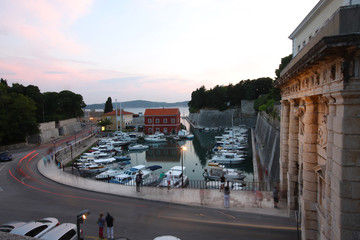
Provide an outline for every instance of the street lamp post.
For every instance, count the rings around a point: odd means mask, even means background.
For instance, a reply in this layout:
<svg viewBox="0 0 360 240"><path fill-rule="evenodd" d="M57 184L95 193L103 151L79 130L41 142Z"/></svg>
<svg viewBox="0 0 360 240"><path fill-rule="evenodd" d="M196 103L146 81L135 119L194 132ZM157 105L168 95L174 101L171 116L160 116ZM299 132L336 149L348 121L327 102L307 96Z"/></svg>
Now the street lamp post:
<svg viewBox="0 0 360 240"><path fill-rule="evenodd" d="M56 144L55 146L56 142L55 137L51 137L53 138L53 157L55 163L56 161Z"/></svg>
<svg viewBox="0 0 360 240"><path fill-rule="evenodd" d="M83 222L87 217L90 213L90 211L88 210L82 210L77 216L77 222L76 220L77 230L77 239L79 240L81 239L80 234L80 224L83 223Z"/></svg>
<svg viewBox="0 0 360 240"><path fill-rule="evenodd" d="M182 188L184 187L183 176L183 165L184 155L184 151L186 151L186 147L184 146L182 146L181 149L181 170L182 174L181 179L182 177L181 181L182 179Z"/></svg>

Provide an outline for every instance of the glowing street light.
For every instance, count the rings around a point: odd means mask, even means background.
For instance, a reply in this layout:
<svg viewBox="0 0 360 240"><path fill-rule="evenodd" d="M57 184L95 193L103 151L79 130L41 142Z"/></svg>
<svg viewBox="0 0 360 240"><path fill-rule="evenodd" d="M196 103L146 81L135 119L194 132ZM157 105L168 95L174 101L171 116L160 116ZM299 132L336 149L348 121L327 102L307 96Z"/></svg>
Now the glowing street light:
<svg viewBox="0 0 360 240"><path fill-rule="evenodd" d="M77 222L76 220L77 224L76 224L77 226L77 239L80 240L80 226L90 213L90 211L86 209L84 210L82 210L77 216Z"/></svg>

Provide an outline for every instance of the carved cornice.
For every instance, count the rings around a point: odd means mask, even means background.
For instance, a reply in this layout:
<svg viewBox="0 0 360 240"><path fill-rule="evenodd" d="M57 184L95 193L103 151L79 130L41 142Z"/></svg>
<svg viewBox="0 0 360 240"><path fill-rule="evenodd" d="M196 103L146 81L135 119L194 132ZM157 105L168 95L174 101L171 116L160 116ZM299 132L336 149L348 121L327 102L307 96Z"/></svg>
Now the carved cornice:
<svg viewBox="0 0 360 240"><path fill-rule="evenodd" d="M321 40L313 47L300 59L294 62L295 58L290 62L291 66L286 73L283 74L279 79L275 81L275 86L282 88L287 84L288 84L290 80L295 79L304 71L312 66L316 65L328 59L334 59L330 56L336 56L338 57L343 56L344 52L353 52L354 47L357 48L360 46L360 33L356 33L352 34L338 35L335 36L325 37ZM314 82L318 81L315 77ZM313 81L312 79L307 81Z"/></svg>

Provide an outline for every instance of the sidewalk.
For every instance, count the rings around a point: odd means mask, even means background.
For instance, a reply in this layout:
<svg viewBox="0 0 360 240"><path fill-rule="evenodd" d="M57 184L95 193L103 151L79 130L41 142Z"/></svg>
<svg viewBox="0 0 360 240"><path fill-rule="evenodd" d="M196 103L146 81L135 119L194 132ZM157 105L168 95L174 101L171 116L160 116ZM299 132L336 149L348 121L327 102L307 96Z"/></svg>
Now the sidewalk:
<svg viewBox="0 0 360 240"><path fill-rule="evenodd" d="M129 197L180 204L197 206L201 206L219 209L224 209L224 194L215 189L201 189L173 188L168 193L167 188L151 187L142 187L140 192L136 192L135 186L126 186L119 184L109 183L81 177L65 172L61 169L60 169L52 162L44 166L44 162L40 160L37 165L39 172L44 176L56 182L66 185L86 190ZM230 195L230 208L231 210L275 216L288 217L286 202L279 202L279 209L274 209L273 206L272 192L263 192L263 200L261 203L261 208L256 204L253 192L249 191L237 191L233 190Z"/></svg>

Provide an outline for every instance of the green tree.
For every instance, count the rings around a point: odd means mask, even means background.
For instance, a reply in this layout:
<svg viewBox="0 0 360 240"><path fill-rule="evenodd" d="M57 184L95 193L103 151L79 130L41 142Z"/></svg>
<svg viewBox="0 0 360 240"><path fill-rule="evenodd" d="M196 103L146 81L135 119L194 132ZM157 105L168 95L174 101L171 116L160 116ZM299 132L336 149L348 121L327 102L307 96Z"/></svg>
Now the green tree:
<svg viewBox="0 0 360 240"><path fill-rule="evenodd" d="M107 118L105 119L103 119L98 122L98 126L103 127L106 129L107 126L112 124L111 120Z"/></svg>
<svg viewBox="0 0 360 240"><path fill-rule="evenodd" d="M111 97L108 97L107 101L106 101L104 109L104 113L111 112L113 111L113 106Z"/></svg>
<svg viewBox="0 0 360 240"><path fill-rule="evenodd" d="M53 121L58 122L61 118L61 114L59 106L59 94L56 92L46 92L44 93L43 94L44 102L43 107L43 111L45 122Z"/></svg>
<svg viewBox="0 0 360 240"><path fill-rule="evenodd" d="M59 100L58 98L59 104L59 110L61 113L61 118L64 119L79 117L83 115L83 113L82 109L86 106L81 95L73 93L73 92L66 90L59 92Z"/></svg>
<svg viewBox="0 0 360 240"><path fill-rule="evenodd" d="M2 94L0 97L0 144L3 145L11 144L19 142L24 142L27 136L38 133L39 129L38 123L36 117L36 103L30 98L21 94L16 93L12 93Z"/></svg>
<svg viewBox="0 0 360 240"><path fill-rule="evenodd" d="M34 100L36 107L36 117L38 122L44 122L43 105L43 96L38 87L33 85L23 86L24 85L15 82L9 90L9 93L14 93L21 94L30 98Z"/></svg>
<svg viewBox="0 0 360 240"><path fill-rule="evenodd" d="M287 56L282 58L281 61L280 65L279 63L279 68L275 70L276 78L277 80L280 76L281 71L285 68L292 59L293 55L291 54Z"/></svg>

